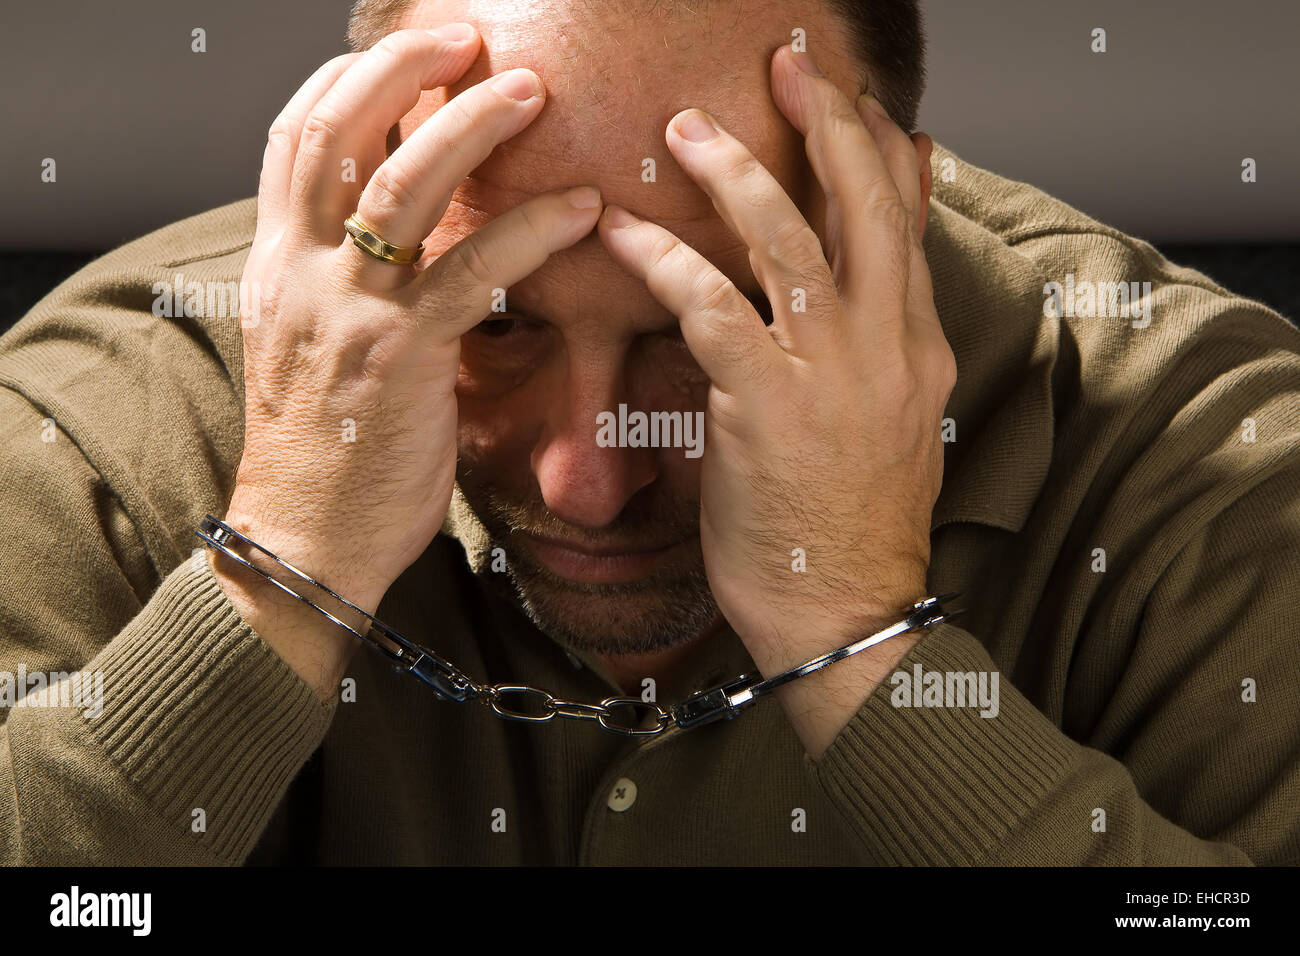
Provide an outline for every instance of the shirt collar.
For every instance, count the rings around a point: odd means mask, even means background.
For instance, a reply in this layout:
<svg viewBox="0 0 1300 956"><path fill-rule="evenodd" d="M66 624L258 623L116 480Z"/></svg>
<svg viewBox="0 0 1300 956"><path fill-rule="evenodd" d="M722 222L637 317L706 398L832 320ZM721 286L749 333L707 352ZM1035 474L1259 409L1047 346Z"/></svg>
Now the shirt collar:
<svg viewBox="0 0 1300 956"><path fill-rule="evenodd" d="M936 144L932 164L937 173L923 242L932 277L937 312L959 371L944 414L955 425L955 440L945 443L944 479L932 516L932 530L953 522L975 522L1015 532L1022 528L1039 495L1051 462L1054 438L1052 379L1059 349L1060 321L1044 315L1042 290L1047 279L1036 263L1013 248L1017 229L1024 230L1031 203L1046 197L1029 187L1003 179L964 163Z"/></svg>

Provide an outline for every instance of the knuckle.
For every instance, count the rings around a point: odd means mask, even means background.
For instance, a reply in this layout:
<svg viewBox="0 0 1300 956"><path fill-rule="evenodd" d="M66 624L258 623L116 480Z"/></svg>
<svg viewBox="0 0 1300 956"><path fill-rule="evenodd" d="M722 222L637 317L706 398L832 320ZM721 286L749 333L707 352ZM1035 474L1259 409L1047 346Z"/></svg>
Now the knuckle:
<svg viewBox="0 0 1300 956"><path fill-rule="evenodd" d="M291 121L283 112L275 120L268 129L267 138L267 153L279 153L285 155L292 155L294 140L294 129Z"/></svg>
<svg viewBox="0 0 1300 956"><path fill-rule="evenodd" d="M706 313L715 313L730 309L734 305L737 294L733 284L726 276L714 271L706 271L695 279L694 297L699 310Z"/></svg>
<svg viewBox="0 0 1300 956"><path fill-rule="evenodd" d="M486 153L476 157L469 154L468 145L477 141L476 130L481 130L483 125L480 119L489 105L481 102L470 103L471 96L461 95L455 97L439 108L428 121L433 138L430 151L438 157L438 162L445 168L464 169L466 175L486 157Z"/></svg>
<svg viewBox="0 0 1300 956"><path fill-rule="evenodd" d="M487 285L492 282L494 275L494 269L493 264L481 242L470 239L455 246L457 250L456 258L464 273L478 286Z"/></svg>
<svg viewBox="0 0 1300 956"><path fill-rule="evenodd" d="M538 242L543 241L549 231L548 227L549 219L537 202L527 202L517 207L518 217L523 226L529 233L531 239Z"/></svg>
<svg viewBox="0 0 1300 956"><path fill-rule="evenodd" d="M720 176L721 181L725 186L746 181L761 169L761 165L757 159L751 155L746 156L723 170Z"/></svg>
<svg viewBox="0 0 1300 956"><path fill-rule="evenodd" d="M772 368L761 359L761 354L758 348L738 346L735 350L735 359L736 365L747 382L758 391L769 391L773 390L772 381ZM732 340L739 340L740 336L733 336Z"/></svg>
<svg viewBox="0 0 1300 956"><path fill-rule="evenodd" d="M910 249L912 242L912 234L909 215L899 196L886 191L884 195L877 195L869 201L869 214L888 234Z"/></svg>
<svg viewBox="0 0 1300 956"><path fill-rule="evenodd" d="M835 139L843 137L847 134L859 132L864 126L863 121L856 111L843 94L837 88L835 94L828 107L825 121L826 125L825 132L828 137Z"/></svg>
<svg viewBox="0 0 1300 956"><path fill-rule="evenodd" d="M446 168L454 168L468 172L482 162L483 155L471 156L468 146L469 137L475 127L474 112L465 105L454 100L443 110L449 110L447 117L435 116L439 123L448 122L448 133L438 136L435 149L440 163Z"/></svg>
<svg viewBox="0 0 1300 956"><path fill-rule="evenodd" d="M711 321L706 324L707 347L718 363L724 366L741 372L746 379L755 384L761 385L764 378L763 371L747 338L733 333L726 323Z"/></svg>
<svg viewBox="0 0 1300 956"><path fill-rule="evenodd" d="M650 251L648 272L653 273L662 270L671 257L680 257L686 252L682 243L676 236L668 235L659 237L653 242Z"/></svg>
<svg viewBox="0 0 1300 956"><path fill-rule="evenodd" d="M950 394L956 383L957 377L957 366L954 354L946 342L941 346L933 350L933 375L945 395Z"/></svg>
<svg viewBox="0 0 1300 956"><path fill-rule="evenodd" d="M763 243L762 250L768 261L774 261L793 274L787 282L803 290L809 302L809 309L813 308L813 299L820 303L832 297L827 284L828 265L821 243L808 225L789 222L776 228Z"/></svg>
<svg viewBox="0 0 1300 956"><path fill-rule="evenodd" d="M884 384L889 393L903 406L931 408L935 401L946 401L956 381L956 362L946 343L935 343L928 338L923 342L913 339L887 371Z"/></svg>
<svg viewBox="0 0 1300 956"><path fill-rule="evenodd" d="M323 103L318 103L308 115L303 124L302 140L317 148L325 148L339 141L342 121L340 116Z"/></svg>
<svg viewBox="0 0 1300 956"><path fill-rule="evenodd" d="M740 325L744 320L733 312L703 312L704 321L699 326L703 349L717 365L735 371L751 385L761 390L767 387L771 371L762 358L761 340L757 338L757 332L766 330L751 330Z"/></svg>
<svg viewBox="0 0 1300 956"><path fill-rule="evenodd" d="M823 261L824 255L820 242L816 235L804 221L784 220L771 230L765 238L763 245L764 252L770 259L787 263L801 271L808 269Z"/></svg>
<svg viewBox="0 0 1300 956"><path fill-rule="evenodd" d="M374 203L381 216L413 206L415 202L415 196L407 173L395 167L390 160L379 167L373 175L368 185L367 203Z"/></svg>

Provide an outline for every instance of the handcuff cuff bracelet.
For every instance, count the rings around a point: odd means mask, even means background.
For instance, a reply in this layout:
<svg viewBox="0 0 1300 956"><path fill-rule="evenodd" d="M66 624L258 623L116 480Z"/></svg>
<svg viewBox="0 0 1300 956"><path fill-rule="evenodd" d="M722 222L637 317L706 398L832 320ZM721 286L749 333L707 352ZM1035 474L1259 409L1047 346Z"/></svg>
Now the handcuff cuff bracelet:
<svg viewBox="0 0 1300 956"><path fill-rule="evenodd" d="M305 603L388 658L396 670L408 672L428 685L440 697L451 702L482 701L502 718L543 723L557 716L597 721L605 730L629 736L654 736L673 726L686 730L725 719L734 719L739 713L779 687L903 633L927 628L965 612L945 609L944 604L960 592L928 597L912 604L903 618L876 632L768 679L748 674L694 694L667 709L639 698L609 697L596 704L562 700L541 689L519 684L478 684L450 662L406 638L309 575L210 514L205 516L196 533L207 545L262 576L277 587ZM366 621L365 631L357 629L253 561L263 554L292 579L322 591ZM511 695L540 699L544 713L532 714L507 706ZM618 719L617 708L646 711L654 717L653 726Z"/></svg>

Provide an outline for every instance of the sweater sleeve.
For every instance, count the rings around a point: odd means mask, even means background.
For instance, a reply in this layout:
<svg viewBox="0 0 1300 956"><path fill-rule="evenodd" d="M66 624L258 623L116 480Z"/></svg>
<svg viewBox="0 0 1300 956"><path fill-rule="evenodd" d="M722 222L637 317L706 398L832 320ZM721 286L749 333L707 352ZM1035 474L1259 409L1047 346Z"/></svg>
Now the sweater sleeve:
<svg viewBox="0 0 1300 956"><path fill-rule="evenodd" d="M217 583L203 550L173 568L155 568L119 499L74 443L22 395L0 388L0 747L0 859L9 864L211 865L239 863L250 853L292 779L323 738L336 705L324 703L239 616Z"/></svg>
<svg viewBox="0 0 1300 956"><path fill-rule="evenodd" d="M865 856L877 862L912 864L1169 865L1296 864L1300 857L1300 710L1294 703L1300 671L1294 619L1300 598L1300 470L1293 467L1280 471L1211 520L1177 553L1149 594L1127 665L1092 736L1107 750L1068 737L1001 674L996 716L982 716L979 707L894 706L900 683L882 682L837 737L818 764L806 757L806 767L862 841ZM952 622L943 622L922 638L894 672L997 672L981 640Z"/></svg>

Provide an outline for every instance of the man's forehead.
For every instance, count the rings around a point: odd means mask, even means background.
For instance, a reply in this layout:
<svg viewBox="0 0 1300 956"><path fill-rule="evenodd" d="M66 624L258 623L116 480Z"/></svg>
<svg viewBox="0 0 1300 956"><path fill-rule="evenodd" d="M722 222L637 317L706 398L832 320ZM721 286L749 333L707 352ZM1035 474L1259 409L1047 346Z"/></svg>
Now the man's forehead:
<svg viewBox="0 0 1300 956"><path fill-rule="evenodd" d="M535 70L546 85L549 97L540 115L526 129L497 148L456 193L471 229L536 193L586 183L599 186L606 202L621 204L672 229L716 217L710 200L679 167L665 146L664 130L671 117L684 108L705 108L756 155L796 199L804 185L803 141L772 101L769 76L770 55L802 24L787 24L777 11L789 7L768 2L616 3L567 0L525 3L512 0L425 0L414 5L403 26L430 27L457 20L472 22L484 38L479 58L461 80L445 90L426 91L418 108L400 124L403 138L452 96L492 75L518 66ZM761 8L765 13L756 23L752 14Z"/></svg>

